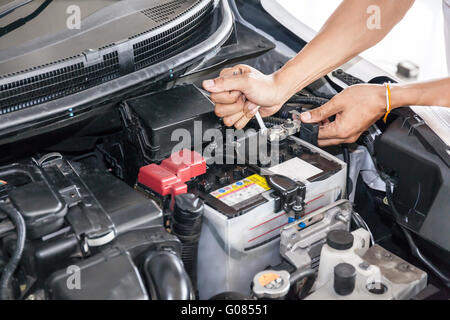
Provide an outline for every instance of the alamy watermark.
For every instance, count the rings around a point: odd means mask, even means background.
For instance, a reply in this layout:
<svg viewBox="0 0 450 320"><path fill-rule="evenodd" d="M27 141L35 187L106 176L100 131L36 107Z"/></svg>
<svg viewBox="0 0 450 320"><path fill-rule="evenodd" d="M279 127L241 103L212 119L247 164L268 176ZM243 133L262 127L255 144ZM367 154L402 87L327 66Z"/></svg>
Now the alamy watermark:
<svg viewBox="0 0 450 320"><path fill-rule="evenodd" d="M71 5L67 7L66 12L69 15L66 21L67 28L71 30L77 30L81 29L81 8L77 5Z"/></svg>
<svg viewBox="0 0 450 320"><path fill-rule="evenodd" d="M367 20L367 28L370 30L377 30L381 29L381 8L377 5L370 5L367 9L367 11L366 11L369 16Z"/></svg>
<svg viewBox="0 0 450 320"><path fill-rule="evenodd" d="M261 164L273 166L279 164L280 156L278 140L269 142L268 137L259 133L255 129L237 130L229 128L225 130L215 129L208 129L203 132L202 121L195 121L193 135L191 130L183 129L175 129L171 136L171 142L178 142L172 150L172 161L179 163L190 163L192 160L189 154L180 153L181 149L193 150L204 157L208 164L247 164L256 165Z"/></svg>
<svg viewBox="0 0 450 320"><path fill-rule="evenodd" d="M81 268L75 265L71 265L67 267L66 272L68 276L66 283L68 289L71 290L81 290Z"/></svg>

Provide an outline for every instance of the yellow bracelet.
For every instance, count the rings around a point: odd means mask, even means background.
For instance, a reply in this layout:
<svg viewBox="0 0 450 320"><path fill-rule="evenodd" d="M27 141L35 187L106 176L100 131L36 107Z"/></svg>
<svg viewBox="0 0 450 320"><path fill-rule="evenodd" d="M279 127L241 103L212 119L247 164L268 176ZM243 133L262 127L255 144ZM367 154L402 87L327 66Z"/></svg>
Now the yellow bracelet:
<svg viewBox="0 0 450 320"><path fill-rule="evenodd" d="M391 112L391 94L390 83L385 83L386 89L386 106L387 104L386 110L387 110L383 120L384 120L385 124L387 121L387 119L389 115Z"/></svg>

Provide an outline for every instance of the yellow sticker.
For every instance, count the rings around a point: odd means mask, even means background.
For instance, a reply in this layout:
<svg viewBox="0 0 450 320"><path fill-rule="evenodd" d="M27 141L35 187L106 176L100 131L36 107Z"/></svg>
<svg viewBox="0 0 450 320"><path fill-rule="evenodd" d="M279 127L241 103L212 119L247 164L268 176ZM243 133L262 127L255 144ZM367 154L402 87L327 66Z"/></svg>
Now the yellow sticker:
<svg viewBox="0 0 450 320"><path fill-rule="evenodd" d="M267 183L265 178L257 174L236 182L231 185L226 186L222 188L211 193L211 195L227 204L231 206L251 198L271 189Z"/></svg>
<svg viewBox="0 0 450 320"><path fill-rule="evenodd" d="M256 174L247 178L247 179L256 184L260 186L266 190L267 191L271 189L267 182L265 178L257 174Z"/></svg>

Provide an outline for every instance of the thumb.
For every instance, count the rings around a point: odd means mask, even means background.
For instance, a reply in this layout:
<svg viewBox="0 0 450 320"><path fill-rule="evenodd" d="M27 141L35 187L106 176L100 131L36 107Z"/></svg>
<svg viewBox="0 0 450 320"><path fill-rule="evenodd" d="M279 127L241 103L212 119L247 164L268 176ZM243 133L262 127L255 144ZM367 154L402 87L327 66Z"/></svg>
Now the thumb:
<svg viewBox="0 0 450 320"><path fill-rule="evenodd" d="M218 93L226 91L238 91L245 92L248 86L248 78L244 75L238 75L240 76L226 77L221 77L211 80L207 80L203 81L203 88L208 91L212 93Z"/></svg>
<svg viewBox="0 0 450 320"><path fill-rule="evenodd" d="M340 111L339 107L332 100L320 107L301 114L301 118L302 122L309 123L317 123L323 121L336 114Z"/></svg>

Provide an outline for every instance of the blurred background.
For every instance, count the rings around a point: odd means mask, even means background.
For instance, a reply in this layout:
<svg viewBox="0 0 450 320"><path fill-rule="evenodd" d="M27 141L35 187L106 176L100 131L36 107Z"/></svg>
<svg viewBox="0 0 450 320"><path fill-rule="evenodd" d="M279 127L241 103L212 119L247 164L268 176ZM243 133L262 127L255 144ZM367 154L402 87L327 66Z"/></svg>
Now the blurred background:
<svg viewBox="0 0 450 320"><path fill-rule="evenodd" d="M442 0L417 0L406 16L391 32L384 40L374 47L360 55L385 70L393 74L397 72L397 64L401 62L410 61L420 68L418 77L412 80L424 80L448 76L446 58L442 4ZM275 0L302 22L317 32L342 0Z"/></svg>

